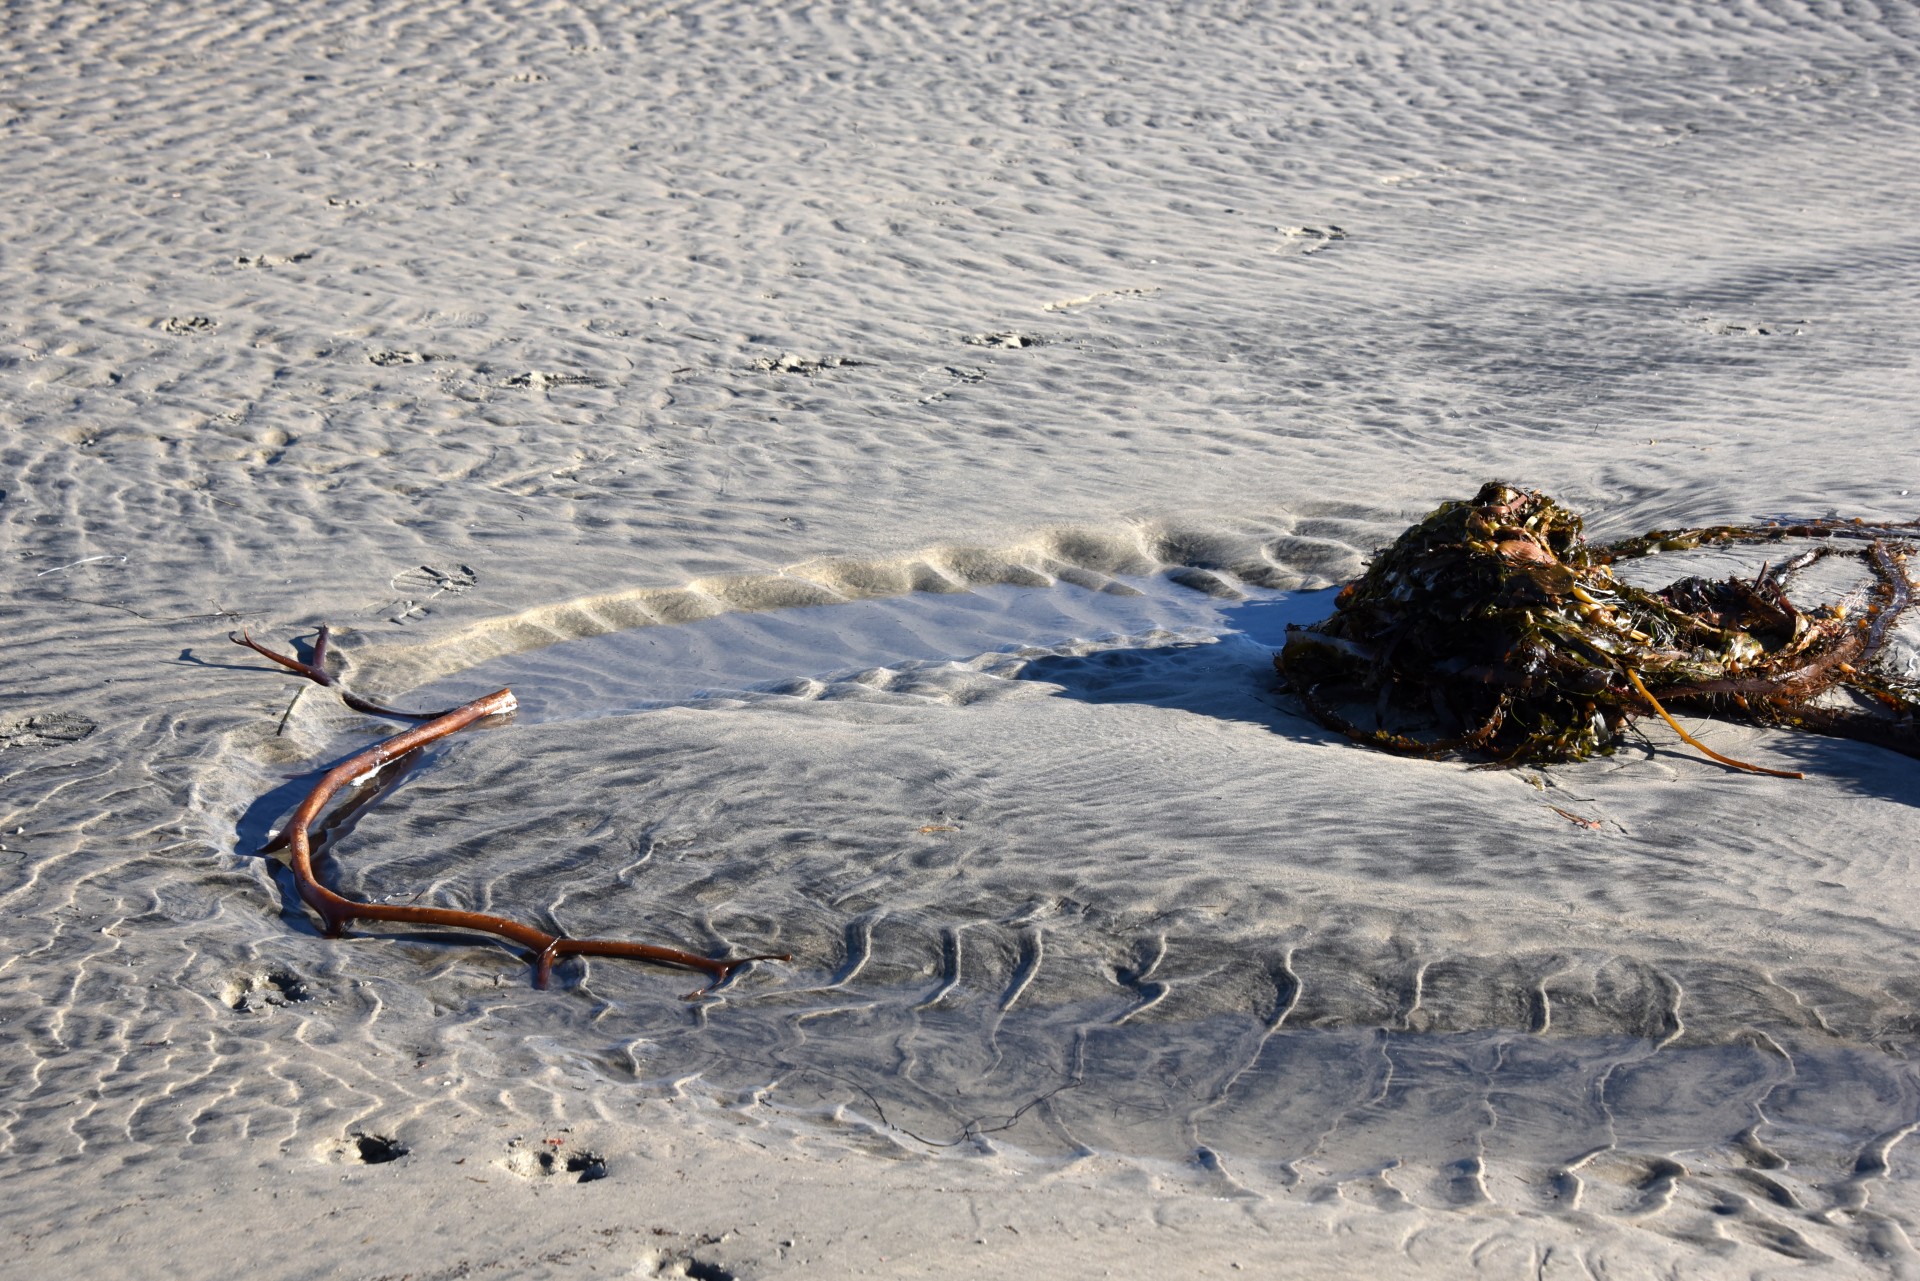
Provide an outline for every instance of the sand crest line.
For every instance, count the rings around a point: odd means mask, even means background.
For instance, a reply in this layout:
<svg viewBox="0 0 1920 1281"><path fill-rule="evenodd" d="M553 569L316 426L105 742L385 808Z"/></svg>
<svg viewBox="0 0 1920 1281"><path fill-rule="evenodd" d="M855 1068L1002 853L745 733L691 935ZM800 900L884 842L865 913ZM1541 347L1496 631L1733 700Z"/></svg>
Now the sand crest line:
<svg viewBox="0 0 1920 1281"><path fill-rule="evenodd" d="M760 612L925 593L956 594L997 586L1051 587L1060 582L1123 595L1136 592L1118 578L1164 574L1177 583L1211 595L1237 599L1241 585L1284 591L1317 589L1350 578L1362 567L1365 551L1347 539L1349 518L1286 512L1266 521L1204 529L1151 521L1120 529L1052 528L1006 546L943 544L884 559L816 559L761 573L707 576L676 586L639 587L586 595L468 624L429 641L381 648L382 679L395 688L414 689L495 659L569 641L653 626L690 623L732 612ZM1323 531L1322 520L1343 528Z"/></svg>

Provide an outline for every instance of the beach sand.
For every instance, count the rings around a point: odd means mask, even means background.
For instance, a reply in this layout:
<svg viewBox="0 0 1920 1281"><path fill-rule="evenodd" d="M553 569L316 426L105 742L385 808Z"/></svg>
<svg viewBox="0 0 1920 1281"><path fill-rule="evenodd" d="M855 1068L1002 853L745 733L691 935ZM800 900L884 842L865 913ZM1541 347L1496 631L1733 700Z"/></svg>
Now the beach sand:
<svg viewBox="0 0 1920 1281"><path fill-rule="evenodd" d="M1694 722L1716 749L1807 778L1733 774L1649 724L1615 755L1575 766L1501 771L1385 757L1324 731L1274 686L1271 650L1413 519L1495 476L1553 493L1602 536L1774 515L1920 516L1920 240L1920 24L1905 6L740 4L23 4L0 51L0 564L0 1148L8 1167L0 1277L1472 1276L1920 1276L1920 1071L1920 790L1911 760L1852 743ZM264 843L326 767L396 731L225 641L233 628L283 650L328 623L349 685L408 708L514 687L521 713L448 740L338 832L323 872L357 898L464 908L719 954L790 952L691 1002L698 975L621 960L571 960L538 992L523 954L483 938L365 926L326 940ZM1650 575L1758 566L1760 553L1655 562Z"/></svg>

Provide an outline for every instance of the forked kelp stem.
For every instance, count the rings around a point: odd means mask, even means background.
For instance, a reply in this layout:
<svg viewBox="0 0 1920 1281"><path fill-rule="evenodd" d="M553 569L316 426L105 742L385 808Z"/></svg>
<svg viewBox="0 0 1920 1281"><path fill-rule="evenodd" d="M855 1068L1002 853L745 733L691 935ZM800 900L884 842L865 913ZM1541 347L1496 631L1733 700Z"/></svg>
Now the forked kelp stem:
<svg viewBox="0 0 1920 1281"><path fill-rule="evenodd" d="M331 630L323 624L317 630L310 660L304 662L295 657L279 654L253 641L245 631L228 634L229 639L318 684L336 690L349 708L366 714L405 720L428 720L448 713L444 711L412 712L388 708L357 696L347 689L326 669L325 662Z"/></svg>
<svg viewBox="0 0 1920 1281"><path fill-rule="evenodd" d="M363 902L345 897L320 882L313 869L312 827L335 795L414 751L488 717L510 713L518 704L510 689L502 690L433 716L429 721L370 747L327 770L268 848L285 843L301 899L320 916L327 938L337 938L356 920L375 920L447 927L492 935L523 946L533 953L535 987L546 988L556 962L571 955L631 958L701 971L712 981L688 996L699 997L752 961L791 959L782 953L719 960L676 948L624 940L567 938L506 917L447 908ZM318 665L324 657L326 629L321 629L312 666L284 658L245 639L239 641L322 684L335 685ZM377 714L412 718L416 714L377 709ZM376 707L359 701L355 709L365 711Z"/></svg>

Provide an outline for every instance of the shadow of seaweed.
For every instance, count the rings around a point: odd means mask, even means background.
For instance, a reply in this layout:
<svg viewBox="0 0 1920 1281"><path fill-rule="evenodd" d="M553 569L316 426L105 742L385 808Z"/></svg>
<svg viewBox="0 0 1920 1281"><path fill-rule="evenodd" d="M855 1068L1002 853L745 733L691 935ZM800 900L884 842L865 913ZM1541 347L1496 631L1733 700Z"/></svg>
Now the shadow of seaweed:
<svg viewBox="0 0 1920 1281"><path fill-rule="evenodd" d="M1780 730L1770 736L1769 746L1780 756L1793 762L1793 767L1805 773L1833 779L1850 792L1920 809L1920 762L1887 749L1860 742Z"/></svg>
<svg viewBox="0 0 1920 1281"><path fill-rule="evenodd" d="M1334 593L1329 589L1237 604L1221 610L1223 629L1218 639L1101 650L1085 654L1043 656L1025 663L1017 678L1056 685L1068 697L1094 704L1130 703L1177 709L1220 718L1247 722L1319 740L1337 737L1290 708L1278 695L1271 657L1284 641L1288 625L1317 622L1329 613Z"/></svg>

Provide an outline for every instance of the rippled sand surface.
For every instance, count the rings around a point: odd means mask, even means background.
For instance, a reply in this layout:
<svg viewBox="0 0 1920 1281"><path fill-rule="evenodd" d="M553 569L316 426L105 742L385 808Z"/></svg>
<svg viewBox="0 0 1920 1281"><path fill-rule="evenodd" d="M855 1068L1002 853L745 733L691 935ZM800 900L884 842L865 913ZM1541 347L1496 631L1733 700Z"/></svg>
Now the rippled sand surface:
<svg viewBox="0 0 1920 1281"><path fill-rule="evenodd" d="M0 540L8 575L0 636L0 1147L11 1173L0 1275L534 1276L1067 1275L1916 1275L1920 1207L1915 763L1858 745L1710 725L1716 748L1808 779L1732 776L1654 728L1611 759L1544 771L1487 772L1363 752L1306 721L1271 682L1270 650L1411 518L1495 475L1550 490L1606 534L1774 514L1919 515L1916 21L1905 6L587 5L114 6L25 2L0 49ZM617 960L569 961L541 993L515 951L483 939L370 927L325 940L263 844L324 768L393 731L223 641L238 626L279 647L329 622L354 688L411 707L513 686L521 715L443 742L334 830L324 874L356 897L457 907L722 954L789 952L690 1002L696 976Z"/></svg>

